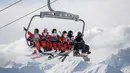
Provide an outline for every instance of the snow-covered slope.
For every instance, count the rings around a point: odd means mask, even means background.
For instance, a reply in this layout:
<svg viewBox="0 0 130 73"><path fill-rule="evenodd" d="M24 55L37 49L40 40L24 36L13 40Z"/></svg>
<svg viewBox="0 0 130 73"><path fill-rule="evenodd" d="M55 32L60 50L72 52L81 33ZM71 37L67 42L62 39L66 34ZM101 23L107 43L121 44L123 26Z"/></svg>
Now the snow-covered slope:
<svg viewBox="0 0 130 73"><path fill-rule="evenodd" d="M130 73L130 66L127 66L123 68L120 70L124 73Z"/></svg>
<svg viewBox="0 0 130 73"><path fill-rule="evenodd" d="M130 57L129 59L130 55L130 48L126 48L128 49L124 49L120 50L117 54L114 54L109 57L104 61L101 63L107 64L117 69L122 70L124 73L128 73L129 70L129 72L130 72L129 68L130 70L129 65L130 67ZM128 72L125 72L123 71L127 71Z"/></svg>
<svg viewBox="0 0 130 73"><path fill-rule="evenodd" d="M44 73L44 71L43 71L37 66L25 66L19 69L20 68L0 68L0 73Z"/></svg>
<svg viewBox="0 0 130 73"><path fill-rule="evenodd" d="M85 71L82 73L123 73L121 71L114 68L108 65L102 64L98 64Z"/></svg>
<svg viewBox="0 0 130 73"><path fill-rule="evenodd" d="M47 57L43 57L35 60L29 59L31 58L24 56L27 54L31 53L31 49L27 47L26 43L25 42L24 38L21 39L13 43L9 44L5 47L1 49L0 54L1 54L0 59L0 66L3 68L0 68L0 73L2 72L3 73L45 73L43 72L48 73L130 73L130 58L129 60L130 54L130 48L120 50L117 54L110 55L108 58L102 61L100 61L97 63L88 62L84 62L82 58L78 57L73 57L71 52L70 56L63 62L61 62L56 58L52 60L47 60ZM96 54L95 53L95 58L97 58ZM104 55L104 53L101 54ZM104 51L99 51L102 52ZM99 52L98 50L97 52Z"/></svg>
<svg viewBox="0 0 130 73"><path fill-rule="evenodd" d="M102 64L93 64L82 61L73 61L69 62L71 61L68 61L58 64L48 71L46 72L49 73L123 73L121 71L114 68L108 65Z"/></svg>
<svg viewBox="0 0 130 73"><path fill-rule="evenodd" d="M46 73L68 73L79 72L83 72L83 70L87 69L87 66L88 68L90 64L82 61L64 61L66 62L62 62L56 65Z"/></svg>

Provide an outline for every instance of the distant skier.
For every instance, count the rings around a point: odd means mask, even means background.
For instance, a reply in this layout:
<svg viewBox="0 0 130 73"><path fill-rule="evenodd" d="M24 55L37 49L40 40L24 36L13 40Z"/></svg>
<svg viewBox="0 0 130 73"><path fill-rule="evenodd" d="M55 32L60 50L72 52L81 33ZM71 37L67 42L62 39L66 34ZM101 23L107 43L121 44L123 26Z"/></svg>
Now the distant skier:
<svg viewBox="0 0 130 73"><path fill-rule="evenodd" d="M52 32L51 39L50 39L52 46L51 47L55 49L53 50L59 51L57 50L61 50L60 42L61 44L60 36L58 34L56 29L53 29Z"/></svg>
<svg viewBox="0 0 130 73"><path fill-rule="evenodd" d="M44 49L44 51L48 51L52 50L51 44L52 45L50 41L51 39L51 35L49 35L49 33L47 29L48 28L45 28L42 33L41 44L41 45Z"/></svg>
<svg viewBox="0 0 130 73"><path fill-rule="evenodd" d="M42 37L43 36L39 34L39 29L35 28L34 30L34 34L33 34L29 31L27 31L28 30L24 27L25 32L26 30L29 36L33 41L35 45L35 46L39 53L43 53L42 52L40 49L40 40ZM31 54L36 54L36 50L33 50L35 51Z"/></svg>
<svg viewBox="0 0 130 73"><path fill-rule="evenodd" d="M79 50L81 49L82 50L82 54L87 54L85 53L89 54L92 53L88 50L91 48L87 45L86 46L84 39L83 41L83 36L81 32L78 32L76 37L75 38L74 50L73 53L74 51L74 56L79 55L80 55Z"/></svg>

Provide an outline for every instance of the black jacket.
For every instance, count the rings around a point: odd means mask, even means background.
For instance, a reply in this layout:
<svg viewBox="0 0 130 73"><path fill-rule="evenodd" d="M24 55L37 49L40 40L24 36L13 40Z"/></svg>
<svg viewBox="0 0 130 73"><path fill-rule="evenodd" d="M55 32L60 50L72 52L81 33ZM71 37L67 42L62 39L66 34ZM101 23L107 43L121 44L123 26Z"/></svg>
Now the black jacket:
<svg viewBox="0 0 130 73"><path fill-rule="evenodd" d="M81 37L83 36L76 36L75 41L78 42L84 42L83 38Z"/></svg>

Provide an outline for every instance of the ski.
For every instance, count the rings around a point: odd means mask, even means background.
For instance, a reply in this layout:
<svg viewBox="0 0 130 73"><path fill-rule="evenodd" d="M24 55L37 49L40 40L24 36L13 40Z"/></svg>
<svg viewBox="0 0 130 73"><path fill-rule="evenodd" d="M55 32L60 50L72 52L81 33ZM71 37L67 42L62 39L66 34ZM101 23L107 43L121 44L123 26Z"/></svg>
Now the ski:
<svg viewBox="0 0 130 73"><path fill-rule="evenodd" d="M46 55L55 54L56 53L55 50L51 50L53 51L42 52L42 53L30 54L24 55L28 57L32 56L36 56L40 54Z"/></svg>
<svg viewBox="0 0 130 73"><path fill-rule="evenodd" d="M81 54L74 57L81 57L85 60L83 61L90 61L90 58L88 58L88 54Z"/></svg>
<svg viewBox="0 0 130 73"><path fill-rule="evenodd" d="M90 61L90 58L87 57L83 57L84 61Z"/></svg>
<svg viewBox="0 0 130 73"><path fill-rule="evenodd" d="M53 59L59 56L59 54L58 54L54 56L49 55L51 56L48 57L48 61L49 60Z"/></svg>
<svg viewBox="0 0 130 73"><path fill-rule="evenodd" d="M25 56L30 57L32 58L30 59L35 59L45 56L53 56L54 54L58 54L54 51L56 50L51 50L53 51L49 51L40 53L28 55Z"/></svg>
<svg viewBox="0 0 130 73"><path fill-rule="evenodd" d="M59 60L63 58L65 56L62 56L58 58Z"/></svg>
<svg viewBox="0 0 130 73"><path fill-rule="evenodd" d="M60 56L63 56L64 54L65 53L60 53L54 56L49 56L48 59L50 60Z"/></svg>
<svg viewBox="0 0 130 73"><path fill-rule="evenodd" d="M68 57L66 56L65 55L61 61L61 62L65 62L63 61Z"/></svg>
<svg viewBox="0 0 130 73"><path fill-rule="evenodd" d="M67 57L68 55L69 57L69 52L70 54L72 50L71 50L67 52L60 58L62 59L61 62L65 62L64 61Z"/></svg>
<svg viewBox="0 0 130 73"><path fill-rule="evenodd" d="M34 59L39 58L44 56L41 54L38 55L33 57L30 58L32 59Z"/></svg>
<svg viewBox="0 0 130 73"><path fill-rule="evenodd" d="M52 57L50 56L47 58L50 60L60 56L62 57L61 60L64 56L68 56L68 52L71 52L69 51L61 53L60 53Z"/></svg>
<svg viewBox="0 0 130 73"><path fill-rule="evenodd" d="M65 54L58 58L59 60L65 57L66 56L70 56L67 54Z"/></svg>

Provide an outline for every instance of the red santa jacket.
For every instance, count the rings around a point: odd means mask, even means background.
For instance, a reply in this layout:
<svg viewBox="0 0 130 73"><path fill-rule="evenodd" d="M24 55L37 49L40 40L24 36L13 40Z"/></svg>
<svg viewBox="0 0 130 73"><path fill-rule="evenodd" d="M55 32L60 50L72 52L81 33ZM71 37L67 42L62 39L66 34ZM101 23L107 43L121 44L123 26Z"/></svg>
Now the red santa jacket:
<svg viewBox="0 0 130 73"><path fill-rule="evenodd" d="M66 38L63 36L60 37L62 43L67 43L67 38Z"/></svg>
<svg viewBox="0 0 130 73"><path fill-rule="evenodd" d="M30 38L33 39L35 35L36 34L33 34L29 31L27 32ZM42 38L42 35L39 34L39 38Z"/></svg>
<svg viewBox="0 0 130 73"><path fill-rule="evenodd" d="M49 35L49 32L46 36L43 34L42 33L42 38L40 38L44 41L50 41L52 37L53 36Z"/></svg>

